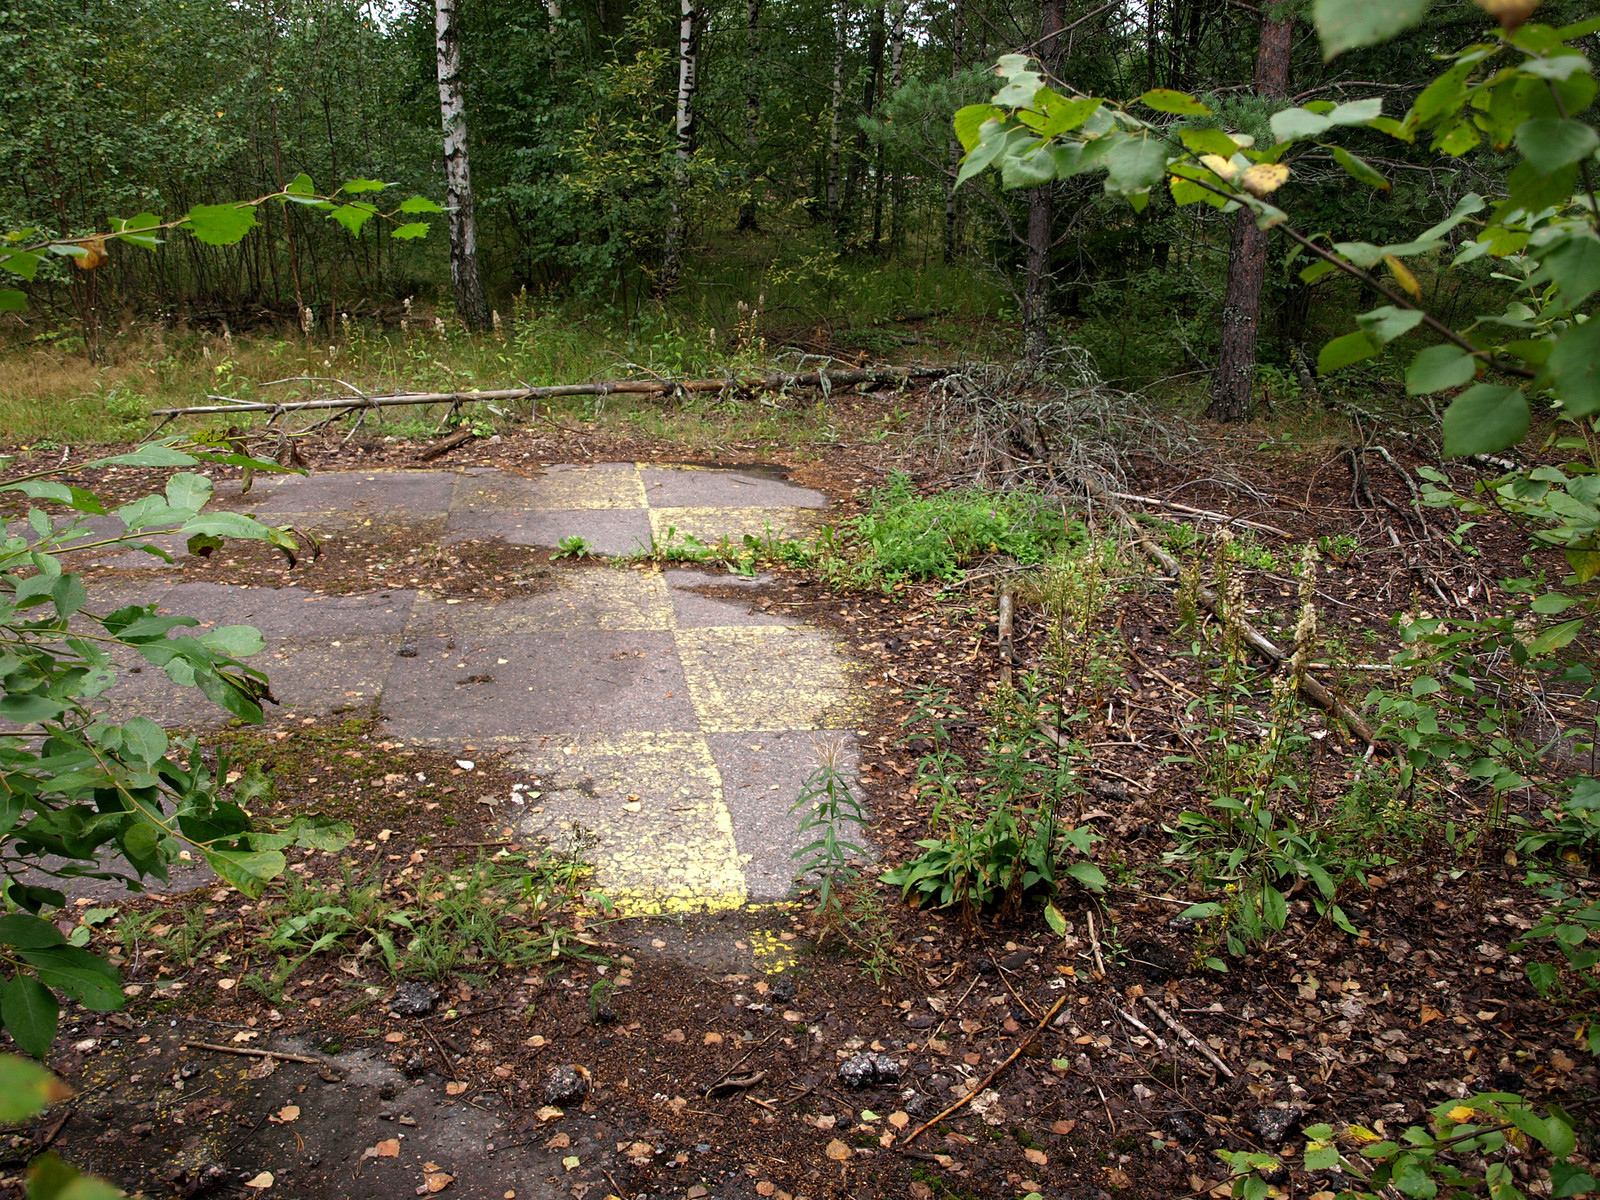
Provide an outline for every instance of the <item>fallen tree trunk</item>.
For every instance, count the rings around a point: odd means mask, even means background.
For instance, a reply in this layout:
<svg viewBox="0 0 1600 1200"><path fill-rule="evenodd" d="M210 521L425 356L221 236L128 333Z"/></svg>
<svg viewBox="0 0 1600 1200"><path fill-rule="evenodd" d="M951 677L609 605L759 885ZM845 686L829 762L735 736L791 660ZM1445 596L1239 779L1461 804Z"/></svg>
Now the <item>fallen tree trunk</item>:
<svg viewBox="0 0 1600 1200"><path fill-rule="evenodd" d="M221 403L152 410L152 416L167 417L243 412L285 413L311 410L376 408L380 407L546 399L567 396L604 396L614 394L660 394L676 392L725 392L780 391L796 387L837 387L869 382L894 383L940 378L954 369L943 367L884 367L842 370L823 370L799 374L772 373L768 375L689 380L619 380L580 384L473 391L398 393L379 395L347 394L310 400L279 403L264 401L239 401L224 397L207 397Z"/></svg>

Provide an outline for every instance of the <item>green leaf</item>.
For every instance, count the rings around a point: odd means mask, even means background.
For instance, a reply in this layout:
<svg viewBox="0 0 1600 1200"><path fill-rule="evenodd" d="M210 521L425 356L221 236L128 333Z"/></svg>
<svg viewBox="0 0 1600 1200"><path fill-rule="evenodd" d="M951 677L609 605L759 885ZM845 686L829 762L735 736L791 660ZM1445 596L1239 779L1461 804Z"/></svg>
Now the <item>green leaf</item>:
<svg viewBox="0 0 1600 1200"><path fill-rule="evenodd" d="M96 1011L109 1011L121 1009L125 1002L119 975L113 967L103 959L85 950L67 945L20 951L19 956L35 967L42 983L49 987L62 989L85 1006Z"/></svg>
<svg viewBox="0 0 1600 1200"><path fill-rule="evenodd" d="M1128 195L1147 191L1164 178L1169 147L1157 137L1124 135L1107 135L1116 139L1106 152L1108 172L1105 188L1108 193Z"/></svg>
<svg viewBox="0 0 1600 1200"><path fill-rule="evenodd" d="M1402 309L1386 305L1357 316L1357 324L1380 346L1392 341L1413 329L1422 321L1424 314L1417 309Z"/></svg>
<svg viewBox="0 0 1600 1200"><path fill-rule="evenodd" d="M1559 289L1556 302L1560 309L1574 309L1600 288L1600 239L1589 229L1574 232L1559 242L1542 250L1539 255L1540 266L1531 278L1536 283L1556 282Z"/></svg>
<svg viewBox="0 0 1600 1200"><path fill-rule="evenodd" d="M315 196L314 182L309 174L302 172L284 185L283 191L292 196Z"/></svg>
<svg viewBox="0 0 1600 1200"><path fill-rule="evenodd" d="M12 913L0 918L0 945L31 949L42 948L64 944L65 939L53 923L27 913Z"/></svg>
<svg viewBox="0 0 1600 1200"><path fill-rule="evenodd" d="M1334 124L1326 115L1312 112L1304 108L1294 107L1272 114L1269 123L1275 141L1279 143L1318 137Z"/></svg>
<svg viewBox="0 0 1600 1200"><path fill-rule="evenodd" d="M36 252L17 251L0 258L0 266L30 282L35 278L38 268L42 261L42 255Z"/></svg>
<svg viewBox="0 0 1600 1200"><path fill-rule="evenodd" d="M1588 321L1570 328L1555 342L1547 362L1547 367L1566 412L1576 416L1588 416L1600 412L1600 316L1591 316Z"/></svg>
<svg viewBox="0 0 1600 1200"><path fill-rule="evenodd" d="M207 860L220 877L248 897L256 898L270 881L283 873L287 861L279 851L262 851L254 852L219 850L202 847Z"/></svg>
<svg viewBox="0 0 1600 1200"><path fill-rule="evenodd" d="M0 989L0 1018L19 1048L36 1058L45 1058L55 1038L59 1019L59 1004L52 992L34 976L18 971Z"/></svg>
<svg viewBox="0 0 1600 1200"><path fill-rule="evenodd" d="M214 629L201 636L199 640L209 650L235 658L249 657L264 649L264 638L257 628L246 625L230 625Z"/></svg>
<svg viewBox="0 0 1600 1200"><path fill-rule="evenodd" d="M383 190L393 185L378 180L367 179L355 179L345 183L340 190L343 194L352 195Z"/></svg>
<svg viewBox="0 0 1600 1200"><path fill-rule="evenodd" d="M1278 889L1270 885L1263 885L1261 895L1262 915L1271 928L1281 931L1285 926L1287 919L1287 900Z"/></svg>
<svg viewBox="0 0 1600 1200"><path fill-rule="evenodd" d="M168 736L161 726L147 717L137 716L131 718L121 727L123 748L135 760L151 766L160 761L167 751L169 744Z"/></svg>
<svg viewBox="0 0 1600 1200"><path fill-rule="evenodd" d="M24 311L27 307L27 298L25 293L15 289L0 289L0 312L15 311Z"/></svg>
<svg viewBox="0 0 1600 1200"><path fill-rule="evenodd" d="M20 725L52 720L64 712L64 706L43 696L27 694L11 694L0 699L0 717Z"/></svg>
<svg viewBox="0 0 1600 1200"><path fill-rule="evenodd" d="M112 219L112 229L121 240L146 249L154 250L160 245L162 240L149 231L159 229L161 221L154 213L142 212L129 219Z"/></svg>
<svg viewBox="0 0 1600 1200"><path fill-rule="evenodd" d="M1327 374L1342 367L1370 357L1377 353L1378 347L1365 332L1357 331L1337 338L1325 345L1319 353L1317 362L1318 374Z"/></svg>
<svg viewBox="0 0 1600 1200"><path fill-rule="evenodd" d="M1529 654L1534 657L1541 657L1555 650L1563 648L1572 642L1582 630L1585 624L1585 619L1580 617L1554 626L1538 635L1528 646Z"/></svg>
<svg viewBox="0 0 1600 1200"><path fill-rule="evenodd" d="M188 509L197 511L210 501L213 490L212 480L202 475L188 472L175 473L168 481L165 490L168 506L177 509Z"/></svg>
<svg viewBox="0 0 1600 1200"><path fill-rule="evenodd" d="M1230 159L1239 149L1238 144L1221 129L1192 129L1186 128L1178 131L1180 139L1185 147L1198 154L1215 154L1225 159Z"/></svg>
<svg viewBox="0 0 1600 1200"><path fill-rule="evenodd" d="M1468 352L1453 344L1446 343L1425 349L1415 357L1406 374L1406 390L1409 395L1431 394L1468 383L1475 377L1477 362Z"/></svg>
<svg viewBox="0 0 1600 1200"><path fill-rule="evenodd" d="M1067 929L1065 917L1053 902L1046 904L1044 916L1050 928L1058 936L1065 936Z"/></svg>
<svg viewBox="0 0 1600 1200"><path fill-rule="evenodd" d="M224 204L220 205L197 205L191 208L183 225L202 243L218 246L237 244L257 224L253 208L248 205Z"/></svg>
<svg viewBox="0 0 1600 1200"><path fill-rule="evenodd" d="M1530 410L1525 396L1520 390L1495 384L1481 383L1466 390L1452 402L1443 417L1444 453L1446 457L1459 457L1497 452L1520 442L1526 434L1530 423Z"/></svg>
<svg viewBox="0 0 1600 1200"><path fill-rule="evenodd" d="M1004 121L1005 111L992 104L965 105L954 114L952 125L964 152L970 153L980 142L980 129L989 120ZM402 212L430 210L408 209L404 204L400 207Z"/></svg>
<svg viewBox="0 0 1600 1200"><path fill-rule="evenodd" d="M1314 0L1313 18L1321 42L1324 60L1329 60L1346 50L1384 42L1421 21L1429 7L1428 0Z"/></svg>
<svg viewBox="0 0 1600 1200"><path fill-rule="evenodd" d="M358 202L339 206L331 209L329 215L353 235L358 236L363 226L377 211L372 205Z"/></svg>
<svg viewBox="0 0 1600 1200"><path fill-rule="evenodd" d="M36 1115L50 1105L70 1096L72 1092L57 1077L38 1065L15 1055L0 1054L0 1124L10 1125L22 1122Z"/></svg>
<svg viewBox="0 0 1600 1200"><path fill-rule="evenodd" d="M1340 147L1335 146L1331 151L1336 162L1349 174L1360 182L1382 190L1389 190L1390 182L1364 160Z"/></svg>
<svg viewBox="0 0 1600 1200"><path fill-rule="evenodd" d="M413 196L408 198L399 205L398 211L407 214L429 213L434 214L445 212L443 207L434 201L420 196Z"/></svg>
<svg viewBox="0 0 1600 1200"><path fill-rule="evenodd" d="M1519 126L1515 135L1516 146L1530 165L1540 174L1548 176L1593 154L1600 146L1600 135L1593 127L1576 120L1544 117L1528 119Z"/></svg>
<svg viewBox="0 0 1600 1200"><path fill-rule="evenodd" d="M393 239L408 240L422 238L426 236L430 230L430 226L424 222L415 222L400 225L393 230L390 235Z"/></svg>
<svg viewBox="0 0 1600 1200"><path fill-rule="evenodd" d="M1335 126L1351 126L1364 125L1382 116L1382 99L1377 97L1339 103L1327 113L1328 120Z"/></svg>
<svg viewBox="0 0 1600 1200"><path fill-rule="evenodd" d="M1092 863L1081 861L1075 861L1066 866L1064 873L1078 882L1088 890L1097 893L1103 891L1107 881L1102 871Z"/></svg>
<svg viewBox="0 0 1600 1200"><path fill-rule="evenodd" d="M1157 88L1145 92L1140 98L1143 103L1159 112L1183 115L1208 115L1213 111L1189 94L1171 89Z"/></svg>

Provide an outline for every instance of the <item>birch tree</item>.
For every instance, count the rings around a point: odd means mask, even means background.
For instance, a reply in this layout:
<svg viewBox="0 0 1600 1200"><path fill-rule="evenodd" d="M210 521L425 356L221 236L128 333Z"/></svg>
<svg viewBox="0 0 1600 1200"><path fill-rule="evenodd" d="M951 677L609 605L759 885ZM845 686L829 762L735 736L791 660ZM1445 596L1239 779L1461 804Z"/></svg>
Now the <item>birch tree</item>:
<svg viewBox="0 0 1600 1200"><path fill-rule="evenodd" d="M944 263L949 264L955 260L957 245L958 196L955 184L962 151L960 142L953 137L949 140L947 169L944 174L945 202L942 256ZM965 38L965 19L964 0L953 0L951 40L952 77L959 76L963 63L963 49Z"/></svg>
<svg viewBox="0 0 1600 1200"><path fill-rule="evenodd" d="M835 42L833 63L825 202L829 222L837 231L841 226L840 185L840 158L842 131L842 114L845 52L846 52L848 15L847 0L835 0Z"/></svg>
<svg viewBox="0 0 1600 1200"><path fill-rule="evenodd" d="M894 0L891 8L890 47L890 96L897 94L904 82L904 52L906 36L907 0ZM900 168L893 171L891 194L890 240L891 249L899 249L903 240L904 180Z"/></svg>
<svg viewBox="0 0 1600 1200"><path fill-rule="evenodd" d="M688 179L688 169L695 143L695 102L698 79L699 42L701 21L695 0L681 0L679 44L679 73L675 125L675 166L671 204L661 269L657 281L657 290L667 290L676 286L681 276L684 229L683 201Z"/></svg>
<svg viewBox="0 0 1600 1200"><path fill-rule="evenodd" d="M1219 421L1236 422L1248 419L1252 396L1261 295L1264 281L1268 239L1249 210L1241 208L1235 216L1221 318L1219 355L1207 416ZM1255 73L1255 88L1261 96L1281 100L1287 97L1293 32L1292 18L1263 20Z"/></svg>
<svg viewBox="0 0 1600 1200"><path fill-rule="evenodd" d="M487 329L492 323L479 272L464 97L462 88L460 34L455 0L435 0L437 72L444 146L451 277L459 316L471 330Z"/></svg>

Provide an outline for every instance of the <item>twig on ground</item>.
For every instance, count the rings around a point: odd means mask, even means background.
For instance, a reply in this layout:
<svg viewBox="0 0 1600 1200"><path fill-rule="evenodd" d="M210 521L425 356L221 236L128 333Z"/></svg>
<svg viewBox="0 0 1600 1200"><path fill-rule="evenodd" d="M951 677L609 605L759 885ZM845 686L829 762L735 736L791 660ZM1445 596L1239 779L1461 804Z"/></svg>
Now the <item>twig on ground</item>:
<svg viewBox="0 0 1600 1200"><path fill-rule="evenodd" d="M1098 976L1103 979L1106 974L1099 938L1096 928L1093 910L1089 909L1087 913L1087 921L1093 953L1097 966Z"/></svg>
<svg viewBox="0 0 1600 1200"><path fill-rule="evenodd" d="M999 1064L978 1084L971 1089L959 1100L920 1126L905 1138L898 1146L902 1150L913 1142L922 1134L967 1104L975 1097L983 1092L1039 1035L1065 1004L1069 995L1063 994L1039 1022L1028 1036L1019 1042L1008 1057Z"/></svg>
<svg viewBox="0 0 1600 1200"><path fill-rule="evenodd" d="M184 1045L220 1053L240 1056L276 1059L326 1067L331 1065L326 1059L293 1053L247 1047L238 1047L191 1040L186 1040Z"/></svg>
<svg viewBox="0 0 1600 1200"><path fill-rule="evenodd" d="M1165 1023L1192 1048L1205 1057L1223 1074L1229 1078L1235 1078L1235 1072L1207 1045L1173 1016L1153 1001L1149 996L1144 996L1144 1001L1154 1014Z"/></svg>

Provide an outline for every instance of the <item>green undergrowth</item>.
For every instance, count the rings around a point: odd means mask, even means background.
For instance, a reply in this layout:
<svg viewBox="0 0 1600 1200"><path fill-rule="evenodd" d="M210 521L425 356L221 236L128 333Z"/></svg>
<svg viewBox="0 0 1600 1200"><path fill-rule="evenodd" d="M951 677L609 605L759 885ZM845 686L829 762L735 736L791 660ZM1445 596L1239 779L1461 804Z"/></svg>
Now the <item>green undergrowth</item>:
<svg viewBox="0 0 1600 1200"><path fill-rule="evenodd" d="M1078 523L1067 524L1059 500L1031 490L995 491L969 487L922 494L908 474L893 472L885 485L863 496L863 511L820 539L824 569L835 584L885 590L905 581L954 580L970 565L988 557L1005 557L1022 566L1039 565L1051 554L1081 540L1084 531Z"/></svg>

